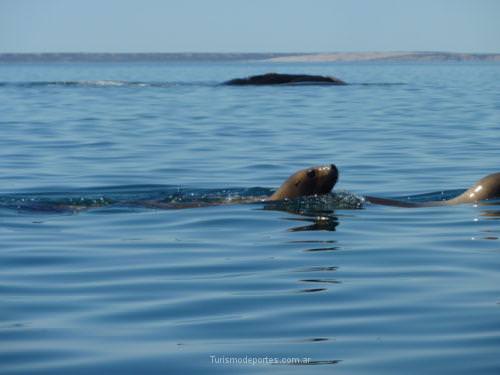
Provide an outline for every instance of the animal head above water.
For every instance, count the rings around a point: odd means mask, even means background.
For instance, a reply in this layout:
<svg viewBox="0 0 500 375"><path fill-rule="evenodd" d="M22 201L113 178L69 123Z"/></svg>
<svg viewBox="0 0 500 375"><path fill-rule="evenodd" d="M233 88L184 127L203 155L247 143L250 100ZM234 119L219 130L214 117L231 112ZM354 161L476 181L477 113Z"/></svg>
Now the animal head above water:
<svg viewBox="0 0 500 375"><path fill-rule="evenodd" d="M478 181L470 188L465 192L459 196L446 202L448 204L472 203L477 202L483 200L491 199L500 198L500 173L493 173L483 178Z"/></svg>
<svg viewBox="0 0 500 375"><path fill-rule="evenodd" d="M270 200L276 200L291 199L306 196L328 194L334 187L338 179L338 170L334 164L323 166L317 166L301 170L290 176L270 198Z"/></svg>

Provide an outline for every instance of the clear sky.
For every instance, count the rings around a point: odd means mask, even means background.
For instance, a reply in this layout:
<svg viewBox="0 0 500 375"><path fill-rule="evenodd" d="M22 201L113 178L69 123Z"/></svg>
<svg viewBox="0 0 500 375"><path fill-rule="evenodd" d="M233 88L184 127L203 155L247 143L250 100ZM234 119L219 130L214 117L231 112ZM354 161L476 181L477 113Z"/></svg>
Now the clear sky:
<svg viewBox="0 0 500 375"><path fill-rule="evenodd" d="M500 0L111 0L0 0L0 52L324 52L347 51L445 51L468 52L500 52Z"/></svg>

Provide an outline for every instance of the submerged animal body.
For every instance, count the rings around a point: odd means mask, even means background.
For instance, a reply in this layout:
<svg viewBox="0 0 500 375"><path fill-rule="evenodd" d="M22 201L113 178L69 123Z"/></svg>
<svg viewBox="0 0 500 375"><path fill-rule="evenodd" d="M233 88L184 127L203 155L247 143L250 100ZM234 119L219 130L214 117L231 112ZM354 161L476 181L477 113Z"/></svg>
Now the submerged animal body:
<svg viewBox="0 0 500 375"><path fill-rule="evenodd" d="M468 203L474 203L485 200L491 199L500 198L500 172L491 174L481 179L463 193L456 197L448 200L424 202L416 203L370 196L365 196L365 198L368 202L376 204L403 207L421 207L444 206Z"/></svg>
<svg viewBox="0 0 500 375"><path fill-rule="evenodd" d="M341 85L346 85L345 82L337 78L328 76L298 74L290 74L269 73L261 75L257 75L244 78L238 78L227 81L225 84L230 85L267 85L290 84L318 84Z"/></svg>
<svg viewBox="0 0 500 375"><path fill-rule="evenodd" d="M4 203L0 200L0 207L48 212L77 212L88 209L106 206L119 206L170 209L179 209L260 202L268 205L273 208L292 212L301 211L304 206L324 207L335 208L361 208L364 202L399 207L421 207L444 206L476 202L491 199L500 198L500 172L489 175L481 179L463 193L454 198L440 201L416 202L369 196L361 198L352 194L330 194L339 179L339 171L334 164L304 168L296 172L286 179L278 189L271 194L268 189L263 193L255 191L256 194L246 195L223 195L219 193L212 195L173 194L166 198L154 199L140 199L88 198L56 200L46 199L35 200L31 199L7 197Z"/></svg>
<svg viewBox="0 0 500 375"><path fill-rule="evenodd" d="M250 196L231 198L223 198L211 200L203 200L185 201L181 200L163 201L149 201L135 202L136 205L150 208L171 209L195 208L233 204L255 203L259 202L263 203L297 199L301 197L316 196L324 195L330 193L337 181L339 173L337 167L333 164L330 165L316 166L297 171L286 180L282 184L271 196L262 196L254 197Z"/></svg>
<svg viewBox="0 0 500 375"><path fill-rule="evenodd" d="M70 212L74 213L102 207L125 207L163 209L178 209L197 208L232 204L261 203L272 202L278 205L273 207L280 207L281 200L291 204L295 198L324 195L330 193L338 180L338 170L334 164L322 166L316 166L301 170L291 175L274 193L271 189L259 188L249 189L251 194L230 194L225 191L193 193L183 194L179 192L165 196L162 192L158 198L142 198L121 196L113 197L112 193L104 193L96 195L95 191L88 197L78 195L76 198L70 197L27 197L23 195L0 197L0 209L5 208L26 211L34 211L51 213ZM130 193L134 196L145 194L141 192L140 194Z"/></svg>

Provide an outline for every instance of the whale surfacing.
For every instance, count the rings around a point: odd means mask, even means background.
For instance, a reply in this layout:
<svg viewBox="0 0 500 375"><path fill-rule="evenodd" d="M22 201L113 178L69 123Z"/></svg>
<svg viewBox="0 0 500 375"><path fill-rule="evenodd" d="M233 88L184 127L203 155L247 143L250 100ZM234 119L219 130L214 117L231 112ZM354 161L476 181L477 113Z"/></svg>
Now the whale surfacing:
<svg viewBox="0 0 500 375"><path fill-rule="evenodd" d="M261 75L257 75L244 78L235 78L224 83L227 85L268 85L291 84L316 84L339 85L346 85L345 82L337 78L329 76L312 75L302 74L290 74L268 73Z"/></svg>

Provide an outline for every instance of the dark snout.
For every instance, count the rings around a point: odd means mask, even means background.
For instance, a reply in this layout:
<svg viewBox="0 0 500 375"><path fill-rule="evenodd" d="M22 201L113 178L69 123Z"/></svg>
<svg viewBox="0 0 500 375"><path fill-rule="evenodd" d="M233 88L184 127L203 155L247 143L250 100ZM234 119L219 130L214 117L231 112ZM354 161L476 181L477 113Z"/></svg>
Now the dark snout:
<svg viewBox="0 0 500 375"><path fill-rule="evenodd" d="M333 180L334 178L335 184L337 181L339 176L339 172L335 164L331 164L330 167L330 173L332 177Z"/></svg>

